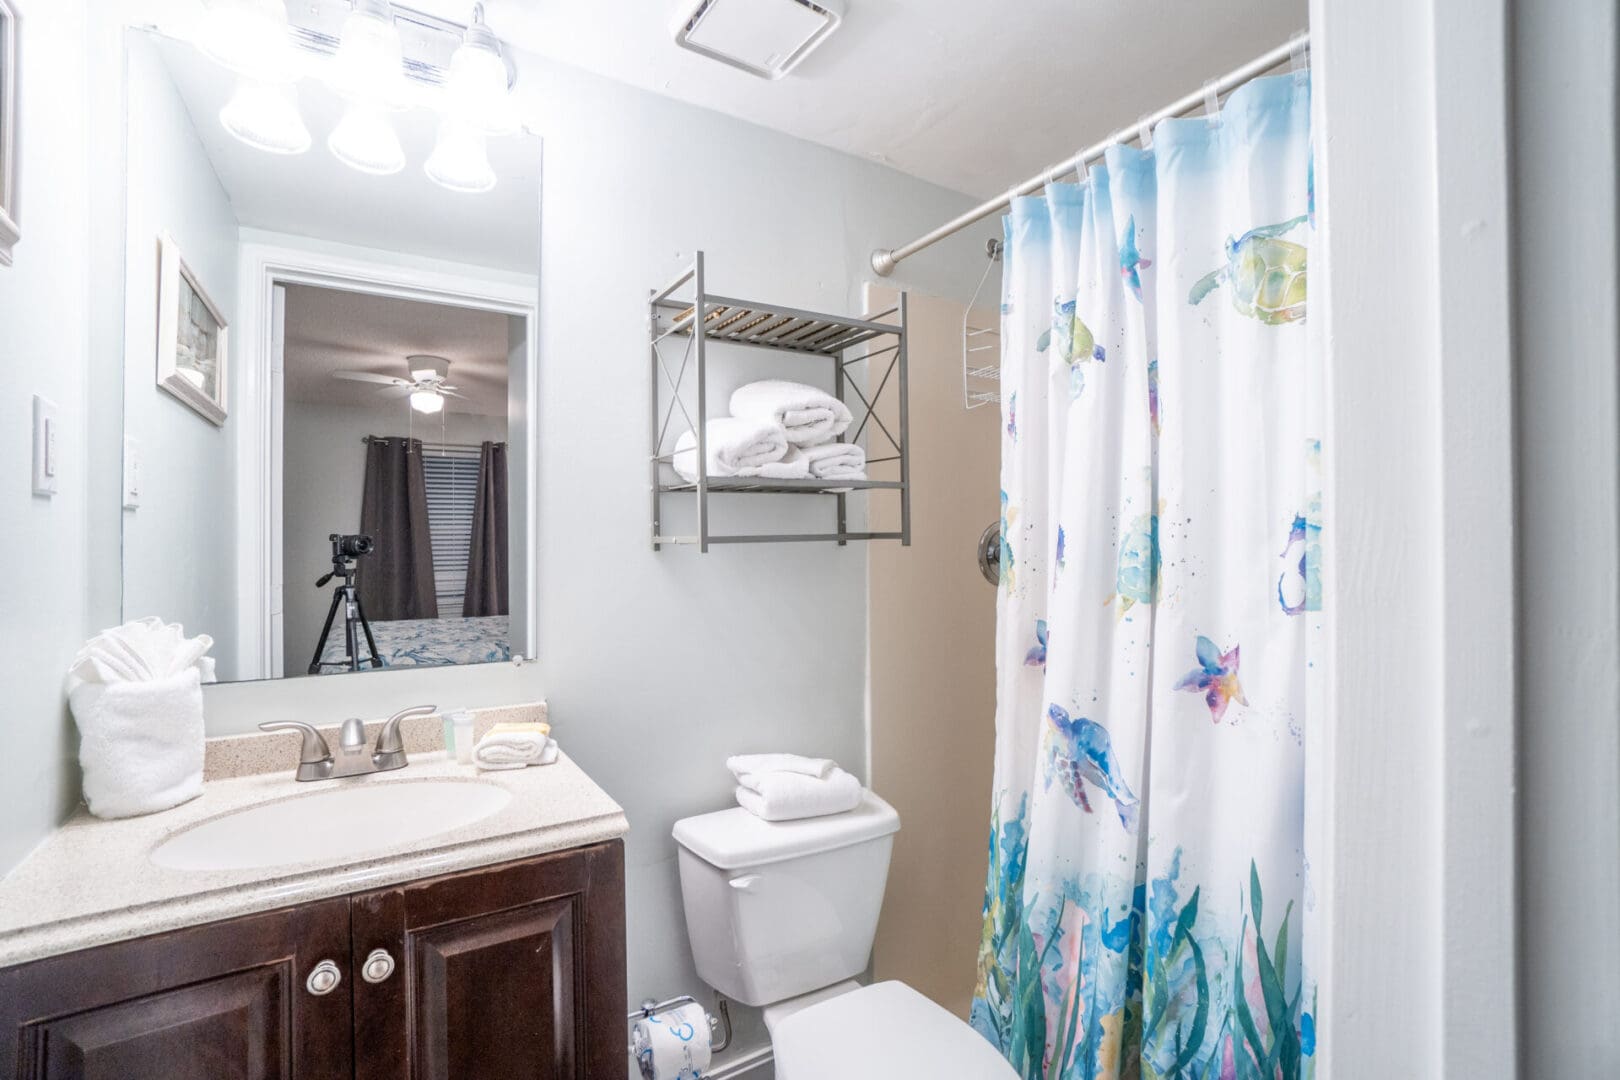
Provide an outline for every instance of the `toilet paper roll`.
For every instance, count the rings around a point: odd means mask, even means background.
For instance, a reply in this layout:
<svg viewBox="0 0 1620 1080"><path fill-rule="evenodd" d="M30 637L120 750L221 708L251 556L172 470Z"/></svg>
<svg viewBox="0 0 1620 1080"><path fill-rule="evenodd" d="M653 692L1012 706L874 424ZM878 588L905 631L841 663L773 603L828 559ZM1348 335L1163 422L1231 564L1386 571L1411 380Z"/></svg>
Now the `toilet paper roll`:
<svg viewBox="0 0 1620 1080"><path fill-rule="evenodd" d="M632 1029L632 1043L641 1077L645 1080L701 1080L711 1061L710 1037L711 1031L707 1017L701 1005L689 1004L636 1021Z"/></svg>

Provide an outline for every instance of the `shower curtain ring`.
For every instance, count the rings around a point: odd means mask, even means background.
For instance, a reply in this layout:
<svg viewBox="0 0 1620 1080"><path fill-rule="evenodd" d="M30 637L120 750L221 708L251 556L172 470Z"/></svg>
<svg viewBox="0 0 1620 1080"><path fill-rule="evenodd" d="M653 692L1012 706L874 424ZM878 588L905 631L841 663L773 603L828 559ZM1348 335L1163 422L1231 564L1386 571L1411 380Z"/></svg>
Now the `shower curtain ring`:
<svg viewBox="0 0 1620 1080"><path fill-rule="evenodd" d="M1220 122L1219 85L1218 80L1210 80L1204 84L1204 99L1205 119L1210 127L1218 127Z"/></svg>

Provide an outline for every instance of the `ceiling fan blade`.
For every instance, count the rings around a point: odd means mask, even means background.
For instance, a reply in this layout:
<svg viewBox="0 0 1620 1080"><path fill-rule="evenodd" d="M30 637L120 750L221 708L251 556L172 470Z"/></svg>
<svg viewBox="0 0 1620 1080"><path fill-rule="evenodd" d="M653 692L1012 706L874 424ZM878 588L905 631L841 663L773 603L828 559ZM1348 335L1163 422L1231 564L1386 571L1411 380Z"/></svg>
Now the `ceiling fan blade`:
<svg viewBox="0 0 1620 1080"><path fill-rule="evenodd" d="M438 391L442 396L452 397L464 400L470 400L467 396L444 387L439 387Z"/></svg>
<svg viewBox="0 0 1620 1080"><path fill-rule="evenodd" d="M340 370L331 373L332 377L352 381L381 383L390 386L412 386L404 379L366 372Z"/></svg>
<svg viewBox="0 0 1620 1080"><path fill-rule="evenodd" d="M398 398L405 397L415 392L417 388L411 384L390 386L381 388L378 392L382 396L390 398Z"/></svg>

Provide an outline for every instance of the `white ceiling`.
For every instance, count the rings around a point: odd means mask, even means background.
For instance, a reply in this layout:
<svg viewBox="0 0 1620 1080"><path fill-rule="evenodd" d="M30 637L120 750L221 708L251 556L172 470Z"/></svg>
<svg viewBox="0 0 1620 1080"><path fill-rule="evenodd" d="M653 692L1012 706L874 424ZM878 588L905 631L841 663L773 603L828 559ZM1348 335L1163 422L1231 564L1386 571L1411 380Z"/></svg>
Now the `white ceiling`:
<svg viewBox="0 0 1620 1080"><path fill-rule="evenodd" d="M423 352L451 360L447 381L468 399L447 399L447 411L503 417L507 415L508 351L508 315L308 286L287 286L286 302L284 392L285 400L355 406L409 409L406 399L383 395L384 386L332 378L334 370L353 370L407 378L406 356Z"/></svg>
<svg viewBox="0 0 1620 1080"><path fill-rule="evenodd" d="M1307 24L1307 0L845 0L844 25L791 75L773 84L675 47L669 28L678 0L486 0L488 23L514 46L650 90L886 164L937 184L984 198L993 195L1288 39ZM465 22L470 0L401 0L407 6Z"/></svg>

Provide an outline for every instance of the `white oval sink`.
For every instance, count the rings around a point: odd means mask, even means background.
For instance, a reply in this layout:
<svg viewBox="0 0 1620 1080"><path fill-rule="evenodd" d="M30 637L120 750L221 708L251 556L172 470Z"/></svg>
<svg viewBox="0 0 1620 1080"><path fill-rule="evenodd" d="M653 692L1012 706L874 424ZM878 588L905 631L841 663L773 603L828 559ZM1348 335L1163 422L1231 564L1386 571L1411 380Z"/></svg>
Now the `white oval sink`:
<svg viewBox="0 0 1620 1080"><path fill-rule="evenodd" d="M481 781L423 780L348 785L245 808L204 821L173 836L156 847L149 858L161 867L184 870L235 870L358 857L460 828L501 810L512 797L507 789Z"/></svg>

